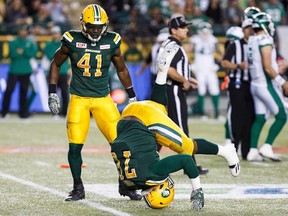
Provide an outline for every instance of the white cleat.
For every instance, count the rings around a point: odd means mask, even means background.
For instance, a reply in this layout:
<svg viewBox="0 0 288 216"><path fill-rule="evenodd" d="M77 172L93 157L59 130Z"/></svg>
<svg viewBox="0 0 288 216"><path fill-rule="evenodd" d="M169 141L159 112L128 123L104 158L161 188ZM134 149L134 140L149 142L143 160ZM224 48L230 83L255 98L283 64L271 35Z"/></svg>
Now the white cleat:
<svg viewBox="0 0 288 216"><path fill-rule="evenodd" d="M240 173L241 168L240 166L240 162L234 144L231 143L224 146L225 150L226 148L227 154L225 158L227 160L231 174L232 176L237 177Z"/></svg>
<svg viewBox="0 0 288 216"><path fill-rule="evenodd" d="M249 152L247 156L247 160L251 162L256 161L263 161L264 159L259 153L258 149L256 148L250 148Z"/></svg>
<svg viewBox="0 0 288 216"><path fill-rule="evenodd" d="M169 67L170 67L171 62L175 55L178 51L179 49L179 45L175 44L171 45L167 45L166 47L162 47L159 53L157 61L158 67L158 72L167 72Z"/></svg>
<svg viewBox="0 0 288 216"><path fill-rule="evenodd" d="M273 153L272 146L268 144L264 144L259 150L260 155L271 160L276 162L280 162L281 161L279 157Z"/></svg>

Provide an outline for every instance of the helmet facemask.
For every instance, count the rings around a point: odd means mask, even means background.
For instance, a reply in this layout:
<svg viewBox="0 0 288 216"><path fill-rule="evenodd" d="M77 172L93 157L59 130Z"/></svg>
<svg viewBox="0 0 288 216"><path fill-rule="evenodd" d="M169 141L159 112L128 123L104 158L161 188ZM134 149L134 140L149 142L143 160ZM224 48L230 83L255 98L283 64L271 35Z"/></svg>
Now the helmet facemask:
<svg viewBox="0 0 288 216"><path fill-rule="evenodd" d="M108 17L104 9L98 5L94 4L91 4L86 7L81 14L80 21L82 29L82 33L92 42L92 46L97 44L96 43L101 39L101 37L105 35L108 29L109 21L108 22ZM96 29L97 27L99 31L93 31L92 29ZM92 30L88 30L90 27L91 29Z"/></svg>

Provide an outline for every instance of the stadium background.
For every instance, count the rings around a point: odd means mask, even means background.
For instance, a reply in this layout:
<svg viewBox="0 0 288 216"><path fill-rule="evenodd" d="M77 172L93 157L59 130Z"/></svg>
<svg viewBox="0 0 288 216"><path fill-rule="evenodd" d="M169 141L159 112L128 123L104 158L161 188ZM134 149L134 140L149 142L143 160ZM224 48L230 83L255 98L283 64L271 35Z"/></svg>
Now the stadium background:
<svg viewBox="0 0 288 216"><path fill-rule="evenodd" d="M163 7L167 7L167 1L143 1L139 0L133 1L116 1L123 3L123 8L118 10L114 13L112 8L116 5L118 8L119 4L112 5L112 7L107 9L109 1L82 1L62 0L62 6L69 21L69 26L64 24L61 25L63 31L67 30L71 28L76 29L80 29L79 17L81 12L85 6L91 3L98 3L104 7L107 12L110 19L110 28L120 33L122 37L122 44L121 48L124 54L129 46L129 40L135 33L129 32L129 20L127 17L131 11L131 4L143 10L149 11L149 7L153 5L158 7L162 7L163 17L167 16ZM40 48L36 59L38 63L37 69L38 73L31 75L31 87L28 94L30 111L39 113L44 112L49 112L47 104L47 84L44 72L40 63L45 42L51 39L50 35L31 35ZM6 82L9 66L9 60L8 55L9 53L8 42L13 39L14 35L5 25L1 25L0 32L0 111L2 104L3 94L6 88ZM148 68L139 76L135 75L141 66L141 62L126 62L129 69L136 93L139 100L143 100L149 97L151 89L150 82L150 69ZM141 31L135 38L138 50L141 50L143 57L147 56L155 40L156 35L143 33ZM288 33L288 25L277 26L277 31L279 39L279 51L284 58L288 60L288 43L285 43L285 38ZM229 26L224 27L218 24L213 25L214 33L223 47L226 40L225 35L225 31ZM18 109L19 93L18 85L12 95L10 110L15 113ZM112 66L110 71L111 75L111 91L122 88ZM220 111L225 113L227 96L226 91L221 91ZM188 96L188 100L191 110L196 97L192 97L197 93L194 91L190 91ZM218 72L218 76L221 82L226 73L220 68ZM127 103L127 98L123 101L118 105L120 112ZM245 8L245 1L239 1L239 7ZM195 0L195 4L200 4L208 1L199 1ZM222 6L229 1L221 0ZM141 29L149 28L149 26L141 26ZM188 54L193 62L193 54ZM116 95L117 99L122 95ZM192 28L190 32L193 32L193 26Z"/></svg>

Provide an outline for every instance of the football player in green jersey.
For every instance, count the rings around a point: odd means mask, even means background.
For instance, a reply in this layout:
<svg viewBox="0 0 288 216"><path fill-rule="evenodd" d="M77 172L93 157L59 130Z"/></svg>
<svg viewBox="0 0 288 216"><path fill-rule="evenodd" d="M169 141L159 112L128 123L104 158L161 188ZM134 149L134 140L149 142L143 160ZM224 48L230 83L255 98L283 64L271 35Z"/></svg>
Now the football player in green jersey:
<svg viewBox="0 0 288 216"><path fill-rule="evenodd" d="M173 201L174 191L169 174L177 171L183 169L191 181L192 191L190 199L192 203L192 208L198 210L204 208L204 197L197 167L191 157L192 154L209 154L218 155L224 157L228 163L231 174L236 177L240 172L240 165L236 150L233 144L222 146L208 141L204 139L190 139L185 134L167 115L165 108L167 103L166 86L166 81L168 69L173 58L179 49L178 45L165 46L163 51L159 53L158 61L158 71L156 81L152 93L151 100L137 102L129 104L123 111L121 118L117 126L117 137L111 145L111 153L119 174L119 181L126 190L134 191L138 189L142 190L145 200L150 207L155 208L162 208L168 205ZM157 150L157 143L167 147L180 154L169 156L160 160ZM191 85L197 84L193 78L189 81Z"/></svg>
<svg viewBox="0 0 288 216"><path fill-rule="evenodd" d="M60 106L58 97L56 91L60 68L67 58L70 59L72 70L72 79L70 85L70 101L67 116L67 133L69 144L68 159L74 182L74 187L65 200L70 201L80 200L85 198L85 192L81 176L81 168L82 162L81 151L87 136L90 124L90 115L91 113L99 129L110 144L116 137L116 125L121 115L110 96L109 81L108 73L111 62L114 64L119 78L127 92L130 102L136 101L131 79L120 50L121 38L119 34L114 32L108 31L108 16L103 8L95 4L91 4L86 7L81 14L80 18L82 30L71 30L64 33L62 39L62 46L56 51L50 66L49 77L49 93L48 104L50 109L53 114L58 114ZM141 195L128 194L131 199L141 199Z"/></svg>

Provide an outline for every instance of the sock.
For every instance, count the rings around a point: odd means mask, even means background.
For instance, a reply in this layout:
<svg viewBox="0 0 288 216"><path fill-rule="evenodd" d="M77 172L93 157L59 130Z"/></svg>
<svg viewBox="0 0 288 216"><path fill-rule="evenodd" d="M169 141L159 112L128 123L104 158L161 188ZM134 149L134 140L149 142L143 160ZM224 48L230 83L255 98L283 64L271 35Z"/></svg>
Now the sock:
<svg viewBox="0 0 288 216"><path fill-rule="evenodd" d="M198 109L200 114L204 114L204 96L198 95Z"/></svg>
<svg viewBox="0 0 288 216"><path fill-rule="evenodd" d="M158 72L155 82L157 84L162 85L166 84L167 78L167 71L166 73L164 72Z"/></svg>
<svg viewBox="0 0 288 216"><path fill-rule="evenodd" d="M155 83L153 87L152 93L151 96L151 100L161 104L165 106L166 106L168 102L167 99L166 83L162 85L160 85L157 83Z"/></svg>
<svg viewBox="0 0 288 216"><path fill-rule="evenodd" d="M195 190L201 188L200 178L198 175L198 177L190 179L191 180L191 184L194 191Z"/></svg>
<svg viewBox="0 0 288 216"><path fill-rule="evenodd" d="M215 118L217 118L219 114L218 108L219 106L219 95L213 95L215 96L211 96L214 109L215 114Z"/></svg>
<svg viewBox="0 0 288 216"><path fill-rule="evenodd" d="M196 141L198 149L197 153L195 154L211 154L216 155L218 152L219 145L216 144L208 141L204 139L201 139L197 138L193 140Z"/></svg>
<svg viewBox="0 0 288 216"><path fill-rule="evenodd" d="M225 139L230 139L230 135L229 128L228 120L227 119L224 126L225 128Z"/></svg>
<svg viewBox="0 0 288 216"><path fill-rule="evenodd" d="M81 152L83 145L84 144L75 144L71 143L69 144L68 159L69 163L71 172L74 179L79 179L81 176L81 166L83 161L82 160Z"/></svg>
<svg viewBox="0 0 288 216"><path fill-rule="evenodd" d="M262 129L266 121L265 116L266 115L262 115L256 114L255 120L252 126L251 131L251 135L250 142L251 148L257 148L258 144L259 137Z"/></svg>
<svg viewBox="0 0 288 216"><path fill-rule="evenodd" d="M280 115L280 110L279 113L275 116L275 120L273 124L271 126L269 130L267 138L265 142L271 145L272 145L277 136L280 132L284 126L286 122L287 118L285 112L285 111L281 114Z"/></svg>

